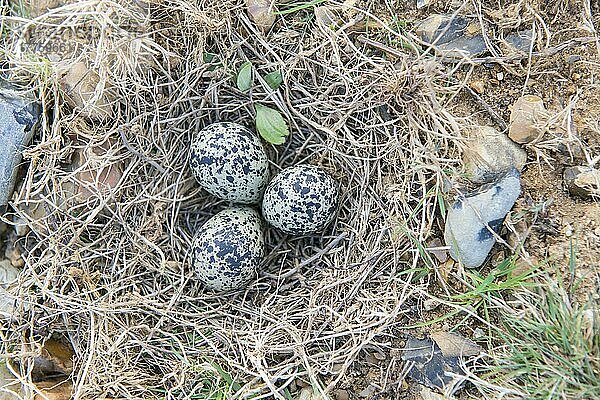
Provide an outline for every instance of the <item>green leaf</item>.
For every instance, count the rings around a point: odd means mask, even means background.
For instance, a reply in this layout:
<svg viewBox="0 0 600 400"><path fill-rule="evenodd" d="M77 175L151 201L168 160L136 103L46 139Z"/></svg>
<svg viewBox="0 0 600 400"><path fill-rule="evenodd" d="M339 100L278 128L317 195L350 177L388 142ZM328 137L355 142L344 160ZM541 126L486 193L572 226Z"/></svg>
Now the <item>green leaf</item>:
<svg viewBox="0 0 600 400"><path fill-rule="evenodd" d="M276 15L284 15L294 13L303 10L308 9L325 2L329 0L310 0L312 1L303 2L299 2L297 3L293 2L291 3L289 8L285 10L273 13Z"/></svg>
<svg viewBox="0 0 600 400"><path fill-rule="evenodd" d="M264 78L267 83L271 89L275 90L279 89L277 88L282 84L283 80L282 74L278 71L273 71L264 76Z"/></svg>
<svg viewBox="0 0 600 400"><path fill-rule="evenodd" d="M260 104L255 104L256 116L256 128L260 135L268 142L277 145L285 143L285 137L289 135L289 129L285 121L279 111L267 107Z"/></svg>
<svg viewBox="0 0 600 400"><path fill-rule="evenodd" d="M243 63L239 70L237 77L237 86L239 90L245 92L249 90L252 86L253 82L252 77L252 63L248 61Z"/></svg>
<svg viewBox="0 0 600 400"><path fill-rule="evenodd" d="M209 71L214 71L218 68L222 67L222 65L219 61L218 55L213 53L212 53L207 52L203 53L203 62L206 64L211 65L206 69Z"/></svg>
<svg viewBox="0 0 600 400"><path fill-rule="evenodd" d="M241 390L241 385L235 381L234 380L229 373L224 370L220 365L215 362L211 362L212 366L216 369L219 374L233 390L235 392L239 392L237 391Z"/></svg>
<svg viewBox="0 0 600 400"><path fill-rule="evenodd" d="M215 58L217 55L213 53L212 53L207 52L203 53L203 62L206 63L212 63Z"/></svg>

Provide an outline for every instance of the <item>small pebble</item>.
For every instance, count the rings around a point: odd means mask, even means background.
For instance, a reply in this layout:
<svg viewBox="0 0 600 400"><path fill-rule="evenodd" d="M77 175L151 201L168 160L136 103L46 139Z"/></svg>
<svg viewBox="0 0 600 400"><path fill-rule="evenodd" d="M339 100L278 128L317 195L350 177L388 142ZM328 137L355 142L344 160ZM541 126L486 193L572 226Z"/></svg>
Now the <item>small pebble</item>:
<svg viewBox="0 0 600 400"><path fill-rule="evenodd" d="M518 99L514 104L510 115L509 130L508 136L514 141L521 144L531 142L540 136L544 131L543 125L547 122L547 114L542 100L539 96L527 95Z"/></svg>
<svg viewBox="0 0 600 400"><path fill-rule="evenodd" d="M350 398L350 396L347 390L343 389L339 389L334 392L335 398L337 400L349 400Z"/></svg>
<svg viewBox="0 0 600 400"><path fill-rule="evenodd" d="M481 80L477 80L476 81L472 81L469 85L471 89L473 89L476 93L481 94L483 94L485 91L485 82Z"/></svg>
<svg viewBox="0 0 600 400"><path fill-rule="evenodd" d="M457 201L448 209L444 235L446 245L451 246L450 255L453 259L461 262L466 268L476 268L483 264L496 241L494 234L498 233L502 226L504 218L513 206L520 194L521 189L519 173L515 168L500 177L495 183L482 186L477 192L466 195L461 195Z"/></svg>
<svg viewBox="0 0 600 400"><path fill-rule="evenodd" d="M480 328L476 328L473 333L473 338L478 339L483 337L484 335L485 337L485 332Z"/></svg>
<svg viewBox="0 0 600 400"><path fill-rule="evenodd" d="M567 223L564 228L564 235L567 237L571 237L573 234L573 226L572 228L571 224Z"/></svg>
<svg viewBox="0 0 600 400"><path fill-rule="evenodd" d="M438 307L439 306L439 302L437 300L433 299L428 299L423 302L423 307L425 311L430 311Z"/></svg>
<svg viewBox="0 0 600 400"><path fill-rule="evenodd" d="M18 218L15 222L15 224L14 229L17 236L22 237L26 235L29 231L30 230L26 220L22 218Z"/></svg>
<svg viewBox="0 0 600 400"><path fill-rule="evenodd" d="M417 9L418 9L422 8L428 5L430 1L431 0L417 0L417 5L416 3Z"/></svg>
<svg viewBox="0 0 600 400"><path fill-rule="evenodd" d="M567 167L562 175L566 186L571 195L586 198L592 197L596 198L600 197L600 170L593 168L581 166Z"/></svg>

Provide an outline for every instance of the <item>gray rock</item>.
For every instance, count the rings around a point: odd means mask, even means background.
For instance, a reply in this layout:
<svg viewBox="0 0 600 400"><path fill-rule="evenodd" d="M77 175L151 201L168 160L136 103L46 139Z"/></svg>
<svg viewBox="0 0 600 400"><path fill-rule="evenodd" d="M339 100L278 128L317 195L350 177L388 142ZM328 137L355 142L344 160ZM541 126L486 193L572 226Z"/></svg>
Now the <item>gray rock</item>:
<svg viewBox="0 0 600 400"><path fill-rule="evenodd" d="M433 14L428 17L416 25L416 33L422 40L428 43L434 43L438 45L448 43L463 36L465 31L469 24L468 18L458 15L452 18L452 15L438 14Z"/></svg>
<svg viewBox="0 0 600 400"><path fill-rule="evenodd" d="M527 160L527 154L522 148L511 140L506 134L502 133L491 127L481 126L468 133L468 140L463 156L463 161L469 179L475 183L488 183L493 181L500 175L507 172L514 167L521 172Z"/></svg>
<svg viewBox="0 0 600 400"><path fill-rule="evenodd" d="M504 40L513 48L521 52L529 53L532 48L533 36L533 30L526 30L522 31L519 31L515 33L507 35Z"/></svg>
<svg viewBox="0 0 600 400"><path fill-rule="evenodd" d="M565 184L571 195L582 197L591 197L600 198L600 170L588 167L580 166L566 168L563 174Z"/></svg>
<svg viewBox="0 0 600 400"><path fill-rule="evenodd" d="M468 35L468 28L474 21L459 15L455 16L442 14L434 14L417 24L416 29L417 35L426 43L435 45L438 52L443 56L450 59L460 59L465 56L470 57L479 55L487 51L487 46L481 34Z"/></svg>
<svg viewBox="0 0 600 400"><path fill-rule="evenodd" d="M22 159L22 151L32 138L33 134L34 128L40 116L40 106L33 100L6 83L0 82L0 143L3 143L0 147L0 211L6 206L14 188L15 181L17 174L18 166Z"/></svg>
<svg viewBox="0 0 600 400"><path fill-rule="evenodd" d="M487 51L487 47L485 41L481 35L477 35L470 37L466 36L458 38L450 42L438 46L438 50L444 57L452 59L460 59L464 57L474 57L482 54Z"/></svg>
<svg viewBox="0 0 600 400"><path fill-rule="evenodd" d="M506 215L513 206L521 192L520 174L516 169L512 169L503 175L495 182L483 186L476 192L460 197L448 210L444 235L446 245L450 247L450 254L452 258L463 263L465 267L472 268L478 267L483 264L496 241L495 236L499 231Z"/></svg>
<svg viewBox="0 0 600 400"><path fill-rule="evenodd" d="M402 360L404 360L409 368L407 372L407 376L420 384L430 388L439 389L453 393L461 387L464 383L464 379L460 379L464 374L461 358L456 356L446 357L435 341L430 338L419 339L409 335L402 353Z"/></svg>

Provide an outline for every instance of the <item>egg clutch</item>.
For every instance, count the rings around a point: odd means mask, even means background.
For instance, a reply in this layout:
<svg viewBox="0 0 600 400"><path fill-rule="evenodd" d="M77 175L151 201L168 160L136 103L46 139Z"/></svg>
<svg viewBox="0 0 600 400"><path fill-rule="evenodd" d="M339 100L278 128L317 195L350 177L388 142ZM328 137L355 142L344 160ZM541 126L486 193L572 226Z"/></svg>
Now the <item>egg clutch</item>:
<svg viewBox="0 0 600 400"><path fill-rule="evenodd" d="M192 244L192 265L199 278L207 288L219 291L238 289L251 280L264 256L265 249L264 234L264 224L260 214L253 206L260 204L262 216L273 227L287 234L304 235L318 232L325 228L334 218L339 200L338 185L332 176L317 166L305 164L285 168L270 180L269 162L266 152L259 138L244 126L234 123L220 122L207 126L194 137L191 147L190 167L199 185L209 193L234 205L218 213L206 222L195 235Z"/></svg>

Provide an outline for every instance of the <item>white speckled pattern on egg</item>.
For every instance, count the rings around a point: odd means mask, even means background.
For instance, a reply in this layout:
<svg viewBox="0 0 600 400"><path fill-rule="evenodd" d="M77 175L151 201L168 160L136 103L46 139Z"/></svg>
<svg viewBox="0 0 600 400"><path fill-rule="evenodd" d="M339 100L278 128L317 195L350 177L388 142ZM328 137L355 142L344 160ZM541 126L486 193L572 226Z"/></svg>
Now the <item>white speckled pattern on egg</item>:
<svg viewBox="0 0 600 400"><path fill-rule="evenodd" d="M299 165L284 169L271 181L265 192L262 205L262 212L265 219L273 226L286 233L293 234L306 234L318 232L331 222L335 214L338 203L338 196L337 183L329 174L319 167L308 165Z"/></svg>
<svg viewBox="0 0 600 400"><path fill-rule="evenodd" d="M207 126L195 136L191 148L191 169L196 179L204 189L213 195L222 199L241 204L254 204L259 202L269 179L268 159L263 146L258 137L243 126L235 123L219 122Z"/></svg>
<svg viewBox="0 0 600 400"><path fill-rule="evenodd" d="M237 289L248 283L256 273L256 269L263 259L265 246L260 215L256 210L248 207L236 207L221 211L206 222L194 237L192 247L192 265L200 279L208 288L219 291Z"/></svg>

